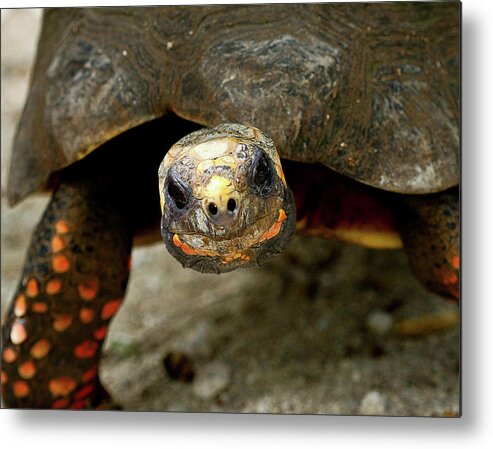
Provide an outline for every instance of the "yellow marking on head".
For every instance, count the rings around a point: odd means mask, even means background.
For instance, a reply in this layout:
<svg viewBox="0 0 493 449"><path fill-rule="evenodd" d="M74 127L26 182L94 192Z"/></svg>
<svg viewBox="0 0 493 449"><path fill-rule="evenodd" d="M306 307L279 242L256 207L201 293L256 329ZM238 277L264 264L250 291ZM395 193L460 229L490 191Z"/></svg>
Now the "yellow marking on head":
<svg viewBox="0 0 493 449"><path fill-rule="evenodd" d="M213 175L203 191L205 197L215 199L219 199L223 196L231 194L235 190L229 179L217 175Z"/></svg>
<svg viewBox="0 0 493 449"><path fill-rule="evenodd" d="M199 144L193 147L190 152L194 157L200 160L213 159L218 158L232 151L238 142L238 140L234 138L221 138L207 141Z"/></svg>

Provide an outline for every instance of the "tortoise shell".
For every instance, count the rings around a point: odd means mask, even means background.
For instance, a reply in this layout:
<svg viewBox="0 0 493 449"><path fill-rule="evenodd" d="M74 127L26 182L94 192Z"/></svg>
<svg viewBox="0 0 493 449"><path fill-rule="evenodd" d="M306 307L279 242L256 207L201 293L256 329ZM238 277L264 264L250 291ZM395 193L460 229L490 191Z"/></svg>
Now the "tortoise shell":
<svg viewBox="0 0 493 449"><path fill-rule="evenodd" d="M428 193L442 190L459 183L459 37L460 3L394 3L187 6L61 9L46 10L29 95L16 136L9 175L8 198L12 205L45 184L51 174L77 161L113 137L140 124L173 112L182 118L208 127L229 121L258 127L274 138L282 158L307 162L320 162L340 173L377 188L403 193Z"/></svg>

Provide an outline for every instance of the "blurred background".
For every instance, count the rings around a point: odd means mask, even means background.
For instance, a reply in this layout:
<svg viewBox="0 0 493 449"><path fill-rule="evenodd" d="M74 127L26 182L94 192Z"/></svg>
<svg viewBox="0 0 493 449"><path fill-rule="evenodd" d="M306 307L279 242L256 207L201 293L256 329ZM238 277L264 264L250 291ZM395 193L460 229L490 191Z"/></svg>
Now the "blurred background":
<svg viewBox="0 0 493 449"><path fill-rule="evenodd" d="M348 245L307 238L296 238L285 253L261 269L240 270L220 276L199 274L182 268L167 252L162 243L133 250L133 269L125 302L112 325L105 347L102 380L118 402L126 409L139 410L212 411L275 413L304 413L454 416L459 412L460 390L459 364L460 328L455 324L442 331L431 332L430 326L418 327L434 316L454 322L457 310L423 289L410 272L403 251L372 251ZM41 10L2 10L1 17L1 157L1 304L3 317L16 287L31 234L46 204L46 197L35 195L10 210L4 198L12 140L26 95L41 19Z"/></svg>

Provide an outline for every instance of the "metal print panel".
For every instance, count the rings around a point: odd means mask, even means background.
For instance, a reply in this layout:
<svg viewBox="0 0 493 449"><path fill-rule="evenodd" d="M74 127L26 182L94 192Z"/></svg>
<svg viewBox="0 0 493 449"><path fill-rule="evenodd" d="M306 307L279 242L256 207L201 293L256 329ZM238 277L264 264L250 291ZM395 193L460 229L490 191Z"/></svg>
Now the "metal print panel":
<svg viewBox="0 0 493 449"><path fill-rule="evenodd" d="M460 416L460 340L459 315L460 205L460 4L456 2L351 3L83 8L2 11L2 149L2 405L9 408L66 409L423 416ZM37 49L31 30L40 28Z"/></svg>

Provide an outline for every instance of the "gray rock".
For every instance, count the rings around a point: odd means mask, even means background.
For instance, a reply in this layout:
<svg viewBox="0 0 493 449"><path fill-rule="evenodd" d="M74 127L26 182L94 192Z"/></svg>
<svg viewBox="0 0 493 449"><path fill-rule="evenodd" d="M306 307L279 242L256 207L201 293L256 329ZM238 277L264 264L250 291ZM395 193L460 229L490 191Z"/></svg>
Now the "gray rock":
<svg viewBox="0 0 493 449"><path fill-rule="evenodd" d="M198 369L197 377L193 384L193 394L201 399L209 400L215 397L229 386L232 374L230 366L220 362L213 362Z"/></svg>
<svg viewBox="0 0 493 449"><path fill-rule="evenodd" d="M370 332L376 335L384 335L388 333L392 330L394 324L394 320L392 316L386 312L381 310L373 310L367 317L366 326Z"/></svg>
<svg viewBox="0 0 493 449"><path fill-rule="evenodd" d="M361 402L358 409L358 413L362 415L384 415L386 412L386 400L385 396L380 393L376 391L370 391L366 393Z"/></svg>

